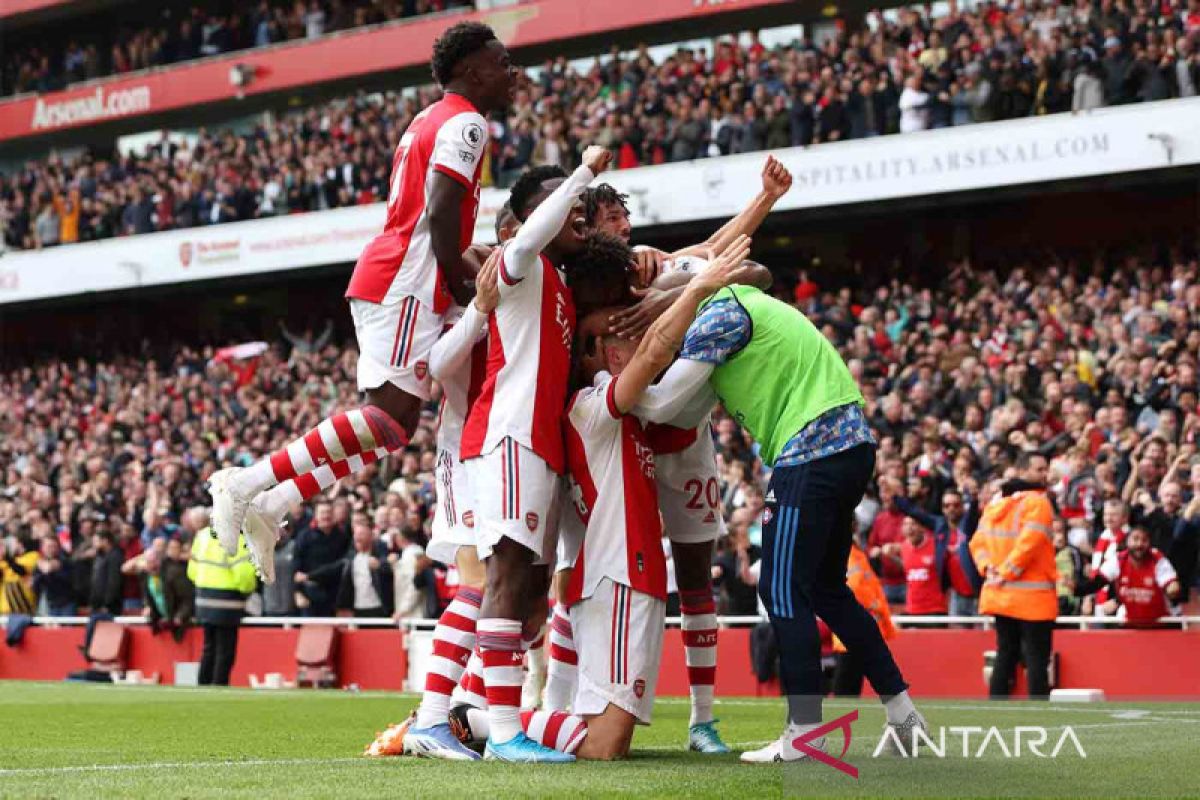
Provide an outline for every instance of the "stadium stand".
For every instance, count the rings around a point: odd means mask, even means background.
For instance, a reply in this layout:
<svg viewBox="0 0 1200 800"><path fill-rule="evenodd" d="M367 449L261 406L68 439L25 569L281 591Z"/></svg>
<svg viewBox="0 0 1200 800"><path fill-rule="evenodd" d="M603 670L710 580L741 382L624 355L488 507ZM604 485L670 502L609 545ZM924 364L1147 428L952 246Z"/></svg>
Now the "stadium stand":
<svg viewBox="0 0 1200 800"><path fill-rule="evenodd" d="M0 70L0 95L55 91L95 78L187 62L195 59L302 39L313 40L328 34L470 4L454 0L391 0L382 3L365 0L335 0L302 2L264 1L255 5L227 2L188 7L178 4L156 4L144 24L134 15L103 15L82 20L68 30L48 31L49 36L25 37L21 44L7 48Z"/></svg>
<svg viewBox="0 0 1200 800"><path fill-rule="evenodd" d="M1099 3L1027 6L1012 2L928 18L916 8L902 8L889 20L878 14L867 27L818 42L804 39L768 50L756 37L718 39L714 52L684 47L656 63L645 46L577 69L564 56L547 61L504 119L493 121L488 181L506 187L526 166L551 163L572 167L585 145L601 144L614 150L619 168L859 138L1196 95L1200 84L1200 15L1178 1L1130 14L1103 8ZM0 221L7 247L24 249L373 202L384 198L391 150L409 120L437 94L431 86L411 95L358 95L265 119L246 134L202 130L189 147L164 140L136 156L120 157L108 152L32 161L11 175L0 175Z"/></svg>
<svg viewBox="0 0 1200 800"><path fill-rule="evenodd" d="M0 175L0 223L6 248L27 251L134 235L171 244L169 254L112 243L104 260L127 258L131 282L65 290L62 303L13 309L0 293L0 572L6 587L0 609L66 617L97 610L95 581L109 579L96 556L97 535L112 534L124 564L117 607L132 613L155 601L142 584L148 558L182 595L189 541L203 525L204 482L221 464L249 464L337 409L355 405L353 339L347 336L340 257L291 265L319 268L320 278L249 278L272 253L230 240L242 255L216 273L221 251L206 262L198 234L153 233L244 221L241 232L304 211L304 227L327 233L333 215L386 198L392 149L415 114L438 97L431 86L288 104L226 128L228 114L192 109L192 124L126 156L105 144L40 155ZM840 209L814 212L803 236L853 242L832 265L799 244L800 206L779 213L755 247L776 275L775 292L805 311L837 345L863 387L879 447L880 479L857 510L862 539L903 613L905 533L926 523L945 560L923 591L941 595L950 614L973 612L955 572L956 527L938 521L956 495L969 512L996 491L1021 451L1043 453L1061 518L1056 525L1062 615L1116 614L1102 568L1106 552L1119 553L1131 526L1143 526L1178 573L1183 601L1195 586L1200 528L1199 463L1200 262L1197 255L1194 158L1175 169L1084 184L1087 161L1086 147L1052 179L1080 181L1039 196L1017 190L980 201L988 183L939 187L900 212L867 181L839 202L879 205L839 221ZM924 139L907 133L996 121L994 142L1042 124L1029 118L1195 96L1200 85L1200 0L1118 6L1105 2L1005 3L893 10L786 44L767 46L754 33L718 37L709 47L641 48L583 61L545 59L506 116L492 120L485 206L529 164L573 165L589 143L613 148L617 167L703 171L706 199L730 192L738 155L797 146L805 158L856 152L885 156ZM454 592L455 574L424 556L433 510L435 402L404 453L384 460L323 498L339 537L365 525L389 555L397 618L435 618ZM750 439L730 418L715 421L727 535L713 560L722 615L757 615L753 568L759 554L766 473ZM318 503L294 510L276 553L277 584L263 592L263 614L274 617L313 615L294 580L299 535L318 526ZM67 260L68 251L11 253L0 265L0 291L31 286L30 272ZM716 213L658 219L631 186L634 220L677 241ZM132 67L151 65L158 29L110 34ZM844 167L803 160L813 171L797 177L805 203L826 193ZM177 270L175 282L208 281L172 297L140 279L164 264ZM1106 165L1133 150L1114 124L1095 147ZM268 4L288 39L309 7ZM1111 209L1078 196L1100 186L1126 198ZM961 199L932 195L972 189L979 209L954 219ZM330 0L324 31L360 2ZM246 43L256 11L241 16L229 48ZM1139 161L1129 172L1172 166L1172 143L1162 139L1162 164ZM1078 116L1078 126L1099 126L1127 110ZM301 258L306 245L294 236L276 259ZM425 4L371 3L392 17ZM279 329L279 292L295 333ZM47 90L65 79L54 54ZM906 134L871 143L835 144L881 134ZM17 74L42 59L17 55ZM126 291L84 300L71 292ZM974 237L971 247L946 247L947 240ZM200 295L210 290L225 304L205 305ZM79 245L73 252L99 253L105 245Z"/></svg>
<svg viewBox="0 0 1200 800"><path fill-rule="evenodd" d="M948 491L976 504L992 494L1021 450L1044 453L1064 523L1058 547L1071 553L1079 571L1063 586L1064 612L1092 611L1094 591L1082 591L1100 563L1090 555L1123 540L1125 523L1148 527L1154 545L1173 561L1185 592L1195 582L1200 526L1200 467L1192 467L1197 448L1200 270L1194 240L1169 247L1136 247L1084 257L1065 252L995 270L974 269L968 261L951 264L937 288L890 280L824 287L796 269L778 276L778 291L802 308L838 345L865 391L869 418L880 442L880 476L929 514L939 514ZM205 499L203 480L222 463L245 464L281 445L292 431L354 402L352 344L308 331L273 343L263 354L233 362L206 347L160 346L174 355L161 362L129 350L74 361L58 358L23 364L0 374L0 462L5 486L0 502L0 533L13 538L9 559L56 538L71 566L76 606L86 607L95 533L108 529L117 537L126 558L192 534L187 511ZM418 616L438 609L446 572L419 555L433 506L434 410L431 406L408 450L332 490L333 523L347 535L356 520L370 525L396 565L397 602L417 578L429 601L410 606ZM765 471L746 435L727 417L716 422L725 511L733 524L717 556L723 614L755 614L754 596L744 583L758 552ZM871 492L860 507L860 526L876 546L899 542L892 489ZM298 509L280 546L281 584L290 586L291 541L312 522L312 509ZM142 596L133 584L125 586L126 607L137 607ZM280 613L292 612L290 591L283 591ZM1115 503L1130 513L1115 518Z"/></svg>

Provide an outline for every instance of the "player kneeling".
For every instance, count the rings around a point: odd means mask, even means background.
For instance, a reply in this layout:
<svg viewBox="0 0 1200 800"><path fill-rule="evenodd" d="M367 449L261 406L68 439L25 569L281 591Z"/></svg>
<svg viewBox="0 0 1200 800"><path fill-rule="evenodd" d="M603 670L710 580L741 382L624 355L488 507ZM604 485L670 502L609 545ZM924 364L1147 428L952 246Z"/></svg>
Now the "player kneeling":
<svg viewBox="0 0 1200 800"><path fill-rule="evenodd" d="M583 356L578 365L580 378L592 384L575 393L569 404L565 432L575 509L585 526L568 592L572 625L579 643L579 685L571 715L560 711L526 711L521 714L522 729L528 737L545 746L587 760L610 760L628 755L636 724L650 724L662 647L666 589L666 572L652 450L646 441L642 421L629 413L656 375L672 362L699 304L712 293L742 276L750 239L742 237L695 280L637 344L607 335L609 308L591 313L580 326ZM456 697L464 701L451 710L451 726L464 744L485 742L489 733L479 665L473 658ZM628 246L610 237L601 236L590 242L581 259L587 269L624 269L629 262ZM388 730L389 752L400 752L405 725Z"/></svg>
<svg viewBox="0 0 1200 800"><path fill-rule="evenodd" d="M641 420L629 413L658 373L671 363L699 304L715 290L735 280L748 253L749 240L743 237L689 286L637 344L607 334L611 308L592 312L580 325L578 377L592 385L577 391L569 402L565 434L575 510L586 527L567 592L571 621L579 647L579 679L572 711L587 721L587 735L576 752L578 758L607 760L628 755L636 723L650 724L662 647L666 591L666 575L653 455ZM626 245L610 236L595 236L572 269L623 270L631 259Z"/></svg>
<svg viewBox="0 0 1200 800"><path fill-rule="evenodd" d="M578 687L572 711L587 720L588 733L575 754L582 759L612 759L628 755L636 723L650 724L662 648L666 593L666 574L653 451L647 440L642 420L630 413L654 378L672 362L699 304L715 290L733 281L749 251L749 240L743 237L696 279L638 343L608 335L611 308L592 312L580 325L578 377L592 384L576 393L569 403L565 434L576 511L586 528L567 590L572 627L578 644L579 666ZM572 268L590 270L621 269L631 261L626 244L604 235L595 237Z"/></svg>

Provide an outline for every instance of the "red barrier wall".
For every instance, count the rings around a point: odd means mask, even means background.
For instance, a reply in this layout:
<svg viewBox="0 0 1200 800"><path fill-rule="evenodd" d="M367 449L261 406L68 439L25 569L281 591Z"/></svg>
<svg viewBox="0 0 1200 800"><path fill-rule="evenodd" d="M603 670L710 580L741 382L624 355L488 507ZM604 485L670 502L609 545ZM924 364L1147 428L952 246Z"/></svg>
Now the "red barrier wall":
<svg viewBox="0 0 1200 800"><path fill-rule="evenodd" d="M1059 657L1059 686L1066 688L1101 688L1110 697L1200 699L1200 631L1086 631L1060 630L1055 633L1054 647ZM890 644L915 694L930 697L983 697L987 692L982 678L983 652L994 647L994 633L977 630L908 630ZM407 665L401 632L392 629L363 629L340 632L338 670L341 684L356 683L364 689L400 690ZM58 680L86 665L77 647L84 641L82 627L31 628L18 648L0 647L0 679ZM297 629L246 628L242 631L232 683L247 686L250 673L282 672L287 678L294 678ZM166 634L152 635L148 627L130 627L129 667L161 674L164 684L172 681L174 661L199 661L202 633L193 628L179 645ZM749 669L749 631L741 629L721 631L716 692L721 696L750 696L776 693L774 685L760 686ZM680 696L688 693L685 662L679 630L667 631L659 688L662 696Z"/></svg>
<svg viewBox="0 0 1200 800"><path fill-rule="evenodd" d="M338 646L338 670L341 684L358 683L362 688L400 690L407 665L402 634L396 629L361 629L340 632ZM85 636L83 627L29 628L21 645L15 648L0 647L0 679L60 680L70 672L87 668L79 649ZM231 680L234 685L249 686L249 675L278 672L293 680L296 674L295 650L299 629L247 628L240 633L238 654ZM202 647L202 630L191 628L182 642L177 644L167 633L155 635L145 626L131 626L127 667L141 670L147 675L158 672L163 683L172 683L175 661L199 661Z"/></svg>

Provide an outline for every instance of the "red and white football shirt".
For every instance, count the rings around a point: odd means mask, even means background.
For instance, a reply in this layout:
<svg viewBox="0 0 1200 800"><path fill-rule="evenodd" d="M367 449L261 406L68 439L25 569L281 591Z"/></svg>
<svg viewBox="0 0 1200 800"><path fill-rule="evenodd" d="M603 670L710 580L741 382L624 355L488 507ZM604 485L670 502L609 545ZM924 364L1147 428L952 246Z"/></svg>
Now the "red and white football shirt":
<svg viewBox="0 0 1200 800"><path fill-rule="evenodd" d="M1126 620L1131 623L1149 623L1169 614L1170 610L1165 588L1178 577L1169 560L1158 549L1151 548L1145 560L1140 564L1136 563L1127 549L1106 559L1099 570L1106 580L1116 583L1118 598L1124 608Z"/></svg>
<svg viewBox="0 0 1200 800"><path fill-rule="evenodd" d="M460 451L463 461L490 452L507 437L535 453L557 474L565 473L562 427L570 368L570 355L575 323L575 309L571 293L562 275L545 256L538 256L538 264L513 283L503 269L510 254L507 247L501 261L500 302L488 318L488 353L485 378L477 400L471 405L464 429Z"/></svg>
<svg viewBox="0 0 1200 800"><path fill-rule="evenodd" d="M568 604L591 596L604 578L665 601L667 592L667 572L662 543L662 529L658 508L654 456L639 418L618 412L612 394L616 379L606 373L598 374L594 386L580 391L571 398L564 427L569 467L577 513L587 528L567 590Z"/></svg>
<svg viewBox="0 0 1200 800"><path fill-rule="evenodd" d="M460 245L464 251L470 244L476 220L483 153L488 140L487 123L474 106L463 96L451 93L425 109L409 125L395 150L385 229L361 253L345 296L388 306L410 295L439 315L449 308L451 298L436 263L431 242L428 202L435 170L467 187L462 202Z"/></svg>

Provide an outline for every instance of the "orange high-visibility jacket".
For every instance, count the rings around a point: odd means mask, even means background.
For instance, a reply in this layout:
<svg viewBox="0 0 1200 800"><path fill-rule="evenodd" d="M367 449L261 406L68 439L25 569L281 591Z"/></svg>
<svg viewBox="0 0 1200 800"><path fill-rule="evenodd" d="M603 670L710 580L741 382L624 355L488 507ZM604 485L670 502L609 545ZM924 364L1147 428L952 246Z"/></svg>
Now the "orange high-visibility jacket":
<svg viewBox="0 0 1200 800"><path fill-rule="evenodd" d="M1058 609L1056 591L1057 572L1052 535L1053 510L1044 490L1030 490L996 498L985 508L977 531L970 544L970 551L981 575L985 575L989 567L996 570L1002 583L985 583L980 594L979 613L989 615L1000 615L1028 621L1044 621L1056 619Z"/></svg>
<svg viewBox="0 0 1200 800"><path fill-rule="evenodd" d="M897 632L891 618L890 609L880 581L872 569L867 554L855 543L851 548L847 568L847 582L858 602L874 617L885 640L893 638ZM835 635L832 643L835 652L845 652L846 648Z"/></svg>

